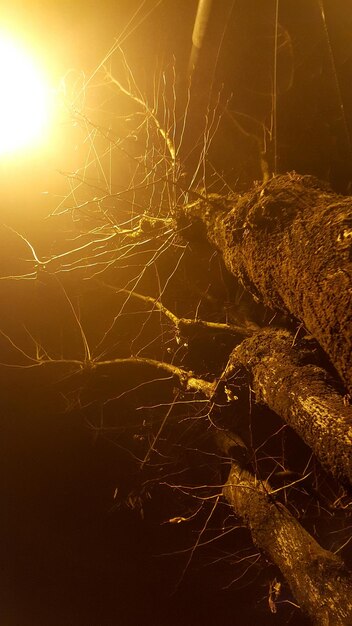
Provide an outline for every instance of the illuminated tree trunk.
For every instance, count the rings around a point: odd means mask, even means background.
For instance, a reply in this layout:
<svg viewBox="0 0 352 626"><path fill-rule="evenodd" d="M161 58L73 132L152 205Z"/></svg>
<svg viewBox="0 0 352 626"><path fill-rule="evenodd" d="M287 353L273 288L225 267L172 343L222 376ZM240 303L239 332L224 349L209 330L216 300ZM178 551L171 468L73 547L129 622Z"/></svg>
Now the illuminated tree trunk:
<svg viewBox="0 0 352 626"><path fill-rule="evenodd" d="M255 394L256 401L266 404L286 421L311 448L322 464L336 477L352 484L352 407L346 404L343 397L336 391L328 374L314 363L314 351L308 346L311 342L303 340L294 346L294 338L287 330L264 329L245 340L233 350L223 377L228 379L233 372L238 377L239 367L250 373L250 385Z"/></svg>
<svg viewBox="0 0 352 626"><path fill-rule="evenodd" d="M306 612L317 626L345 626L352 623L352 580L351 575L337 556L321 547L282 504L275 502L270 494L270 486L257 481L250 473L233 463L228 480L223 489L224 495L236 514L245 521L251 532L254 543L267 554L270 559L281 571L301 609Z"/></svg>
<svg viewBox="0 0 352 626"><path fill-rule="evenodd" d="M199 225L209 241L219 249L230 272L240 279L244 286L256 298L272 309L284 311L299 319L325 350L350 392L352 391L352 222L351 199L334 194L312 177L293 174L279 176L245 194L226 199L212 195L206 200L200 198L185 209L186 220L191 223L190 237Z"/></svg>

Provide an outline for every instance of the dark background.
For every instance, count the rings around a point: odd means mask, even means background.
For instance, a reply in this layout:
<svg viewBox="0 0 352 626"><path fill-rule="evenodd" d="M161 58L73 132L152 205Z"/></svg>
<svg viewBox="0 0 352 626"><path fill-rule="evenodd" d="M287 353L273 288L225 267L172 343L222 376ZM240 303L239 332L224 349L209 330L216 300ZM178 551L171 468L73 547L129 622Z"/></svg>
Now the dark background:
<svg viewBox="0 0 352 626"><path fill-rule="evenodd" d="M116 503L115 488L128 493L137 472L109 438L94 437L79 412L64 413L50 403L42 382L20 383L12 376L2 384L1 411L1 623L5 626L97 626L150 624L154 626L230 624L305 624L304 619L288 604L276 615L270 615L267 606L268 573L259 576L254 587L244 578L243 588L229 585L233 576L230 563L212 564L205 547L197 553L181 584L176 587L189 554L161 555L193 546L196 528L162 523L181 513L181 503L164 489L145 505L144 520L138 510ZM289 34L292 53L280 58L277 131L278 171L293 170L314 174L330 182L337 191L349 192L351 181L351 149L349 133L352 111L351 73L352 69L352 2L332 0L324 2L330 39L326 35L318 1L283 0L280 4L280 21ZM13 2L1 14L4 25L26 37L40 55L46 55L52 76L58 81L68 70L83 71L89 78L115 39L119 37L142 90L148 94L153 68L168 63L174 53L180 93L185 78L197 1L185 0L164 0L153 10L155 2L53 2L49 0L40 2ZM212 87L232 95L231 109L268 125L271 112L274 2L248 1L229 2L212 20L212 30L202 52L196 85L200 103ZM39 158L0 165L3 188L1 207L6 222L29 224L44 216L53 201L52 193L62 185L58 170L65 158L56 159L54 146L49 160ZM224 118L210 154L219 171L224 172L230 185L247 185L261 177L253 145ZM193 165L189 151L202 107L192 111L184 157L190 172ZM245 530L234 545L234 552L247 543ZM268 143L267 157L273 170L273 144ZM49 197L40 193L49 189Z"/></svg>

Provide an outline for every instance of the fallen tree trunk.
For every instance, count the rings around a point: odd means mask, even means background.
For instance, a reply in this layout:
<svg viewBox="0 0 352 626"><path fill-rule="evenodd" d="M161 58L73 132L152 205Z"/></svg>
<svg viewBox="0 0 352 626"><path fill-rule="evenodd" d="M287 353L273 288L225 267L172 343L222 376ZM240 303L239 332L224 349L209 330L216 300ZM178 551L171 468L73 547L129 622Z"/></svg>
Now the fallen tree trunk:
<svg viewBox="0 0 352 626"><path fill-rule="evenodd" d="M325 468L337 478L352 485L352 407L345 404L343 396L336 391L326 371L312 363L312 353L302 341L300 346L294 346L294 337L286 330L264 329L244 341L232 351L223 379L228 379L241 368L249 372L251 389L255 392L256 401L266 404L289 424L312 450Z"/></svg>
<svg viewBox="0 0 352 626"><path fill-rule="evenodd" d="M228 480L223 489L224 496L239 517L243 519L249 528L254 542L281 571L301 609L308 614L316 626L345 626L352 623L352 578L340 558L320 546L283 505L274 501L267 483L258 482L252 474L233 463Z"/></svg>
<svg viewBox="0 0 352 626"><path fill-rule="evenodd" d="M220 250L229 271L241 280L246 289L272 309L290 313L300 320L325 350L350 392L352 388L352 209L351 198L336 195L312 177L290 174L276 177L246 194L227 199L211 196L206 200L201 198L185 208L186 223L191 223L190 233L200 225L208 240Z"/></svg>

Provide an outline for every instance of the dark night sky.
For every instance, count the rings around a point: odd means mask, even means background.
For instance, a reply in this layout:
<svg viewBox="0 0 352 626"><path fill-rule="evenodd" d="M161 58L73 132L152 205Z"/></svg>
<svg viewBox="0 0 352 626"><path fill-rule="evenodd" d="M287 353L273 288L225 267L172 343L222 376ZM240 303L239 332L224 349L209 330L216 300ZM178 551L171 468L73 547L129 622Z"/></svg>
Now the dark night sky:
<svg viewBox="0 0 352 626"><path fill-rule="evenodd" d="M38 406L41 390L25 387L19 389L11 379L1 399L1 433L0 449L2 518L0 606L1 626L192 626L207 626L224 623L245 626L282 624L282 615L269 615L266 602L266 580L259 579L263 600L252 594L251 588L223 590L231 579L230 571L219 566L210 567L203 553L198 557L176 593L174 589L185 562L185 555L161 557L157 555L192 544L194 530L180 532L178 527L160 523L173 515L171 497L162 495L147 507L145 520L127 507L115 508L113 496L115 488L128 480L128 467L121 466L113 441L93 438L78 414L63 414L47 406ZM336 92L316 2L282 0L282 21L290 31L295 49L295 82L291 91L282 95L278 121L279 167L330 177L336 187L346 190L351 180L347 141L337 110ZM3 24L24 32L40 54L48 50L52 74L59 79L68 69L83 70L89 76L117 36L126 28L142 0L55 2L48 0L26 2L15 0L3 10ZM234 108L260 118L267 109L267 97L260 98L254 89L259 80L256 65L263 56L255 45L269 24L269 15L261 14L261 24L257 24L259 0L237 0L226 31L217 69L217 82L234 94ZM158 8L123 41L124 48L141 81L146 85L154 63L160 63L174 52L180 72L187 66L196 0L164 0ZM14 164L12 173L1 165L0 175L14 181L20 176L32 181L25 194L18 188L5 187L2 209L8 220L30 222L30 211L37 217L47 212L52 197L39 195L41 191L60 185L54 151L50 161ZM352 4L331 0L326 3L348 123L352 113L352 95L347 84L352 70L352 45L349 41L352 23ZM232 161L231 175L236 179L238 169L250 168L254 178L259 176L249 150L243 166L238 148L243 138L235 138L224 120L213 155L222 170ZM296 615L289 624L299 626L307 623ZM141 13L154 5L150 0Z"/></svg>

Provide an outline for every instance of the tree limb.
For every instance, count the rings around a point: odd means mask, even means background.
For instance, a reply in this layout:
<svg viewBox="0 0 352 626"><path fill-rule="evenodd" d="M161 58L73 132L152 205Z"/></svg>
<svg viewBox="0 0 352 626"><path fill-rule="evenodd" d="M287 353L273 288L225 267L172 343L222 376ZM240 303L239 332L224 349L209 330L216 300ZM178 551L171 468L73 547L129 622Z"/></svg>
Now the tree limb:
<svg viewBox="0 0 352 626"><path fill-rule="evenodd" d="M269 484L258 481L252 474L233 462L228 480L223 489L224 496L232 507L237 515L245 521L251 532L254 543L267 554L271 561L277 565L291 589L302 610L308 614L316 626L345 626L352 622L352 577L339 557L321 547L281 503L275 502L270 494Z"/></svg>

